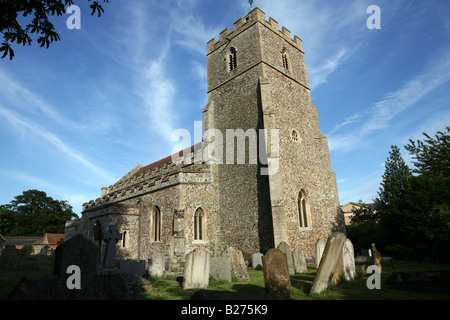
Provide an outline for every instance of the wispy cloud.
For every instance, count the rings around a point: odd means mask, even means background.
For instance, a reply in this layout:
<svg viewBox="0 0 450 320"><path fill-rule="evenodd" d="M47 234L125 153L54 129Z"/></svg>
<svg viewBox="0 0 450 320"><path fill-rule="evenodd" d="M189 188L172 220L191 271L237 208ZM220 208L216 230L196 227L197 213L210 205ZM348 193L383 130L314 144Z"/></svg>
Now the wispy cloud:
<svg viewBox="0 0 450 320"><path fill-rule="evenodd" d="M42 127L23 117L21 117L15 113L0 106L0 116L5 119L18 130L22 135L40 139L50 144L58 149L63 154L70 159L75 161L89 170L93 173L100 179L108 181L115 181L115 178L110 173L87 160L83 154L63 142L59 137Z"/></svg>
<svg viewBox="0 0 450 320"><path fill-rule="evenodd" d="M394 119L400 114L413 106L424 98L432 91L450 80L450 57L445 53L436 58L426 66L424 71L410 80L405 82L399 90L389 93L380 101L376 103L369 108L346 119L335 127L330 135L328 133L328 138L330 150L350 151L359 147L365 138L374 134L391 126ZM343 129L346 125L357 122L361 125L353 126L348 130Z"/></svg>

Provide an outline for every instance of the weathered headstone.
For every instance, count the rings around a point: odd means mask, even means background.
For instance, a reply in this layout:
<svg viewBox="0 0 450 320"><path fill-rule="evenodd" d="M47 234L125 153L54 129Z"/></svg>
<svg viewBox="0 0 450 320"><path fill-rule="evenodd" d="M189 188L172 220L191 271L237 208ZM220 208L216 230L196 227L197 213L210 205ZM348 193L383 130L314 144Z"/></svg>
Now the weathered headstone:
<svg viewBox="0 0 450 320"><path fill-rule="evenodd" d="M286 298L291 298L292 290L288 265L286 254L279 249L270 249L262 259L263 266L264 282L267 294L272 294L279 295Z"/></svg>
<svg viewBox="0 0 450 320"><path fill-rule="evenodd" d="M23 267L25 260L28 255L26 251L24 250L19 249L15 249L15 247L8 247L10 246L3 248L0 258L0 269L19 269Z"/></svg>
<svg viewBox="0 0 450 320"><path fill-rule="evenodd" d="M186 259L184 271L183 285L183 289L193 289L197 288L199 289L207 287L209 283L210 267L210 253L203 249L199 248L187 254Z"/></svg>
<svg viewBox="0 0 450 320"><path fill-rule="evenodd" d="M237 278L241 281L250 281L250 280L243 256L242 252L236 248L230 247L224 252L223 256L231 261L233 276Z"/></svg>
<svg viewBox="0 0 450 320"><path fill-rule="evenodd" d="M160 277L164 275L165 269L165 259L163 256L159 255L155 255L148 259L148 268L149 274L151 277L158 276Z"/></svg>
<svg viewBox="0 0 450 320"><path fill-rule="evenodd" d="M118 241L122 239L122 234L118 232L117 226L113 225L110 225L106 230L104 234L103 235L103 240L106 244L106 246L103 264L103 268L111 269L115 268L116 246Z"/></svg>
<svg viewBox="0 0 450 320"><path fill-rule="evenodd" d="M334 232L329 238L325 247L324 253L322 258L314 281L311 289L310 293L319 293L323 291L327 288L335 273L337 267L340 262L342 251L346 237L344 233L338 232Z"/></svg>
<svg viewBox="0 0 450 320"><path fill-rule="evenodd" d="M57 247L55 255L54 272L59 278L64 285L68 277L67 270L69 266L79 266L81 273L81 284L83 288L90 282L92 282L95 277L97 271L98 249L94 243L86 239L80 234L78 234Z"/></svg>
<svg viewBox="0 0 450 320"><path fill-rule="evenodd" d="M325 248L326 242L322 239L320 239L316 242L315 247L315 256L316 268L319 268L320 262L323 255L323 252Z"/></svg>
<svg viewBox="0 0 450 320"><path fill-rule="evenodd" d="M222 257L213 257L215 258L211 258L210 267L210 274L214 279L219 280L224 280L228 282L232 281L231 273L232 273L231 261L229 259Z"/></svg>
<svg viewBox="0 0 450 320"><path fill-rule="evenodd" d="M377 249L376 250L375 243L373 243L371 244L371 248L373 263L371 264L378 266L380 270L381 271L382 271L381 258L381 256Z"/></svg>
<svg viewBox="0 0 450 320"><path fill-rule="evenodd" d="M127 287L123 275L117 272L104 270L100 272L97 268L98 256L98 248L94 243L86 239L80 234L72 237L61 245L57 247L55 253L54 274L50 275L30 276L24 276L12 291L6 298L16 300L89 300L98 299L102 300L125 299L127 292ZM68 284L73 275L67 272L74 266L79 267L80 288L73 289L69 289Z"/></svg>
<svg viewBox="0 0 450 320"><path fill-rule="evenodd" d="M352 242L348 239L346 239L343 248L343 255L342 253L343 261L343 270L345 278L348 281L352 280L356 278L356 269L355 265L354 248Z"/></svg>
<svg viewBox="0 0 450 320"><path fill-rule="evenodd" d="M296 274L306 272L307 270L307 266L303 251L299 248L297 248L293 250L293 252L294 270Z"/></svg>
<svg viewBox="0 0 450 320"><path fill-rule="evenodd" d="M291 275L295 274L294 265L294 263L291 249L289 245L285 242L281 242L278 246L277 248L281 250L284 254L286 254L288 264L289 272Z"/></svg>
<svg viewBox="0 0 450 320"><path fill-rule="evenodd" d="M263 254L259 252L257 253L253 253L252 256L252 268L255 270L262 270L262 258Z"/></svg>

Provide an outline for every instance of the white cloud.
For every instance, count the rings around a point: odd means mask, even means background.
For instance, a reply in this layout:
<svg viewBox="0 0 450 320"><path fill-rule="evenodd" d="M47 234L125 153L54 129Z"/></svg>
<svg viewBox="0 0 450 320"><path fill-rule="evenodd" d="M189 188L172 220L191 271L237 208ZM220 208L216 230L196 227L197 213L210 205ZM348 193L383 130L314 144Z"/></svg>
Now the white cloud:
<svg viewBox="0 0 450 320"><path fill-rule="evenodd" d="M376 103L366 110L348 118L336 126L332 133L327 135L329 143L330 150L350 151L360 147L365 138L374 134L391 126L394 119L403 112L412 107L437 88L450 80L450 57L445 53L439 56L426 66L424 72L410 80L406 81L402 87L398 90L387 94L382 100ZM357 121L362 124L353 127L349 130L338 130L348 124Z"/></svg>
<svg viewBox="0 0 450 320"><path fill-rule="evenodd" d="M3 119L5 119L17 129L22 135L34 138L39 138L55 147L68 158L77 162L92 172L100 179L108 181L114 181L115 179L110 173L94 164L85 158L85 156L78 151L64 143L59 137L40 126L20 116L9 110L0 107L0 114Z"/></svg>

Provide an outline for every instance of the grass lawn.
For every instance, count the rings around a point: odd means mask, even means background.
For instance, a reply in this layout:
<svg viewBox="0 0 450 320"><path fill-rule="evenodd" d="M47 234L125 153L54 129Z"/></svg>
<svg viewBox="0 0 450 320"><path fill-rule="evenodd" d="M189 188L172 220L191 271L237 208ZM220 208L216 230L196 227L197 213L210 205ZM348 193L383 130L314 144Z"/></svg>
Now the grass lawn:
<svg viewBox="0 0 450 320"><path fill-rule="evenodd" d="M384 283L392 272L420 270L450 270L450 263L445 264L408 262L397 261L394 266L384 266L381 275L381 290L369 290L366 285L367 275L349 282L343 282L335 286L331 286L324 292L320 294L308 295L316 274L316 268L309 268L306 273L291 276L292 294L292 299L297 300L431 300L450 300L450 294L434 294L390 289ZM40 256L29 256L25 262L26 268L18 270L0 270L0 299L4 298L14 287L24 275L38 275L51 274L53 270L53 258ZM188 300L197 290L182 290L182 277L171 276L173 277L153 278L151 282L153 289L148 293L139 295L135 298L142 300ZM208 290L212 290L249 293L265 294L263 271L248 269L251 282L240 282L235 279L230 283L211 279Z"/></svg>
<svg viewBox="0 0 450 320"><path fill-rule="evenodd" d="M54 258L48 256L32 255L25 260L24 269L10 270L4 270L0 269L0 299L5 298L9 293L13 289L23 276L29 276L51 274L53 273Z"/></svg>
<svg viewBox="0 0 450 320"><path fill-rule="evenodd" d="M362 276L355 280L347 282L343 282L338 285L329 287L325 292L318 294L308 295L316 274L316 268L309 268L306 273L291 276L292 294L292 299L297 300L450 300L450 294L436 294L389 289L384 283L392 272L419 270L450 270L450 264L421 263L409 262L396 262L395 266L389 267L383 267L381 278L381 290L369 290L366 285L367 276ZM152 280L153 290L149 293L138 296L139 299L158 300L183 300L188 299L198 290L183 290L181 286L181 277L169 277L165 278L157 278ZM248 269L251 282L241 282L234 279L232 283L212 280L207 290L229 291L232 292L255 293L265 294L263 271Z"/></svg>

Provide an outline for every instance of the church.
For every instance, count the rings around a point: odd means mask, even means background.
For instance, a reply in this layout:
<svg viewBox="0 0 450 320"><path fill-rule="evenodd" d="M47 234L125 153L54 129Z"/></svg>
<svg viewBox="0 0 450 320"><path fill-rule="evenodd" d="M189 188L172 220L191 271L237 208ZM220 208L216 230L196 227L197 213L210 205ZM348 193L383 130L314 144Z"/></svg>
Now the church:
<svg viewBox="0 0 450 320"><path fill-rule="evenodd" d="M227 131L244 132L244 161L237 161L238 144L232 143L232 161L225 161L225 154L216 153L214 157L224 161L210 161L205 155L216 142L205 133L202 142L177 154L190 161L176 161L173 155L147 166L138 165L112 186L102 188L100 197L83 204L82 218L66 223L66 239L80 233L98 245L100 257L103 253L102 234L109 225L116 225L123 238L117 244L117 258L123 260L148 260L155 256L164 257L167 271L181 271L187 254L197 248L204 248L214 256L220 256L230 246L242 251L247 261L256 252L264 253L284 241L293 249L301 247L307 261L312 263L315 258L315 243L320 239L326 240L334 231L345 232L344 217L340 208L335 174L332 170L327 139L320 129L317 108L312 104L302 42L300 38L292 35L285 27L279 28L277 21L272 18L266 20L265 13L258 8L254 8L247 15L234 22L233 31L228 27L221 32L219 39L214 38L207 43L208 102L203 111L203 132L221 132L225 138ZM264 155L260 161L251 161L252 132L256 133L259 142L256 147L258 154Z"/></svg>

